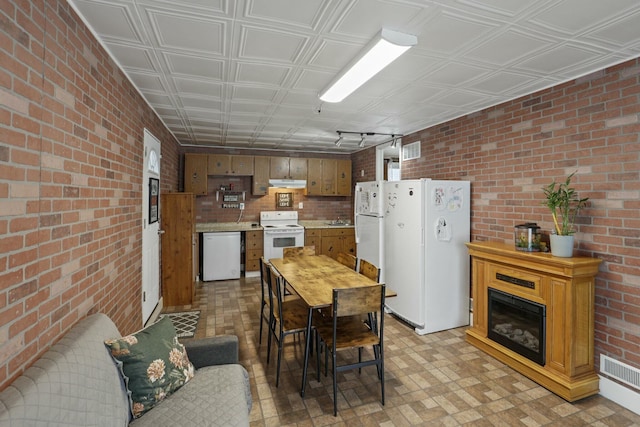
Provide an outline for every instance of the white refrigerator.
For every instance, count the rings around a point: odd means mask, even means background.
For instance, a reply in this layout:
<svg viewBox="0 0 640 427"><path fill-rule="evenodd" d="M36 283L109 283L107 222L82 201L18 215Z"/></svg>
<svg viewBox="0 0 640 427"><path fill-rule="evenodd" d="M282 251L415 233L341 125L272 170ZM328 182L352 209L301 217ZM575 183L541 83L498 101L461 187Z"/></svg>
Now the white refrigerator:
<svg viewBox="0 0 640 427"><path fill-rule="evenodd" d="M354 214L354 221L356 245L356 255L358 260L365 259L380 268L380 282L384 284L384 231L383 227L384 211L384 202L382 193L384 181L358 182L355 187Z"/></svg>
<svg viewBox="0 0 640 427"><path fill-rule="evenodd" d="M469 303L470 274L469 255L465 244L470 238L470 181L444 181L424 179L389 182L384 183L384 199L385 283L391 289L397 292L397 296L386 299L387 310L413 325L418 334L425 334L468 325L470 316Z"/></svg>

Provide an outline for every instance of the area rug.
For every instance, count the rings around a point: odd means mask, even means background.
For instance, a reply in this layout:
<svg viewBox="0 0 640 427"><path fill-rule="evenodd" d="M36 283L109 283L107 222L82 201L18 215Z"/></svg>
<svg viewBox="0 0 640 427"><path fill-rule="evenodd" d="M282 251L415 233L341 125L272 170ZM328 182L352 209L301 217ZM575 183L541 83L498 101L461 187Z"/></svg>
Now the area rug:
<svg viewBox="0 0 640 427"><path fill-rule="evenodd" d="M159 318L165 317L165 316L170 318L176 330L178 338L190 338L194 336L199 321L200 311L190 311L188 312L182 312L161 314Z"/></svg>

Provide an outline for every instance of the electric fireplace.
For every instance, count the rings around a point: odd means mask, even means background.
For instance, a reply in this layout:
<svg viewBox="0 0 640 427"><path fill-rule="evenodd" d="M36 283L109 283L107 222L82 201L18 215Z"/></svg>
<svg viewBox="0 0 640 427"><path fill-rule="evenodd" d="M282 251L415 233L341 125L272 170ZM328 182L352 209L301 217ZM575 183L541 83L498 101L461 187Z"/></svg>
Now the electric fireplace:
<svg viewBox="0 0 640 427"><path fill-rule="evenodd" d="M488 287L488 338L543 366L545 362L545 340L546 306Z"/></svg>

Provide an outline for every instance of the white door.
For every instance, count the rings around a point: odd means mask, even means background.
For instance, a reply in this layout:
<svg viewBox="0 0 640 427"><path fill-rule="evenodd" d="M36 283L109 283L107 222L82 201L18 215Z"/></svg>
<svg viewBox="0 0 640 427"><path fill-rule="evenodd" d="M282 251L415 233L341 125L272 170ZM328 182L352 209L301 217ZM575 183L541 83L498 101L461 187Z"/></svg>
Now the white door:
<svg viewBox="0 0 640 427"><path fill-rule="evenodd" d="M148 320L159 301L160 295L160 246L159 241L160 207L159 203L161 146L159 141L145 128L144 136L143 196L142 205L143 218L142 247L142 315L143 325Z"/></svg>

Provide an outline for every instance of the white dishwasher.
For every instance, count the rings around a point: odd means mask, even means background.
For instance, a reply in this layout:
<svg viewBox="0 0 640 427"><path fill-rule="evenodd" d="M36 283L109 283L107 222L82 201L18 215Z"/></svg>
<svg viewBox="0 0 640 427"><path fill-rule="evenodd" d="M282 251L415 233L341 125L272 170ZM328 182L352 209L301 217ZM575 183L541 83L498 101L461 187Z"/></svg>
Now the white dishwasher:
<svg viewBox="0 0 640 427"><path fill-rule="evenodd" d="M241 276L241 232L214 232L212 233L203 233L203 281L237 279Z"/></svg>

